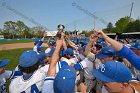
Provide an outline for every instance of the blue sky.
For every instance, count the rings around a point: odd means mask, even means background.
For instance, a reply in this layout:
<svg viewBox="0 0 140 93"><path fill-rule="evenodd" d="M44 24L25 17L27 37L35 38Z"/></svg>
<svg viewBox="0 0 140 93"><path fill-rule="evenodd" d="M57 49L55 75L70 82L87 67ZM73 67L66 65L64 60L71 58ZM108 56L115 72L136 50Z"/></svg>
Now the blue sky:
<svg viewBox="0 0 140 93"><path fill-rule="evenodd" d="M57 25L61 23L62 24L66 25L66 29L71 31L76 29L77 30L89 30L93 28L94 22L93 18L82 11L78 9L74 6L72 6L73 1L74 3L75 1L76 5L80 6L84 9L89 11L90 12L95 14L95 15L99 18L95 20L95 25L96 29L101 29L107 26L104 24L98 19L102 19L106 21L107 22L112 22L113 24L120 18L125 16L129 16L131 5L132 2L134 2L134 5L132 14L132 18L136 19L140 17L140 0L1 0L0 3L0 28L3 28L3 25L5 21L9 21L10 20L15 21L20 20L24 22L27 26L32 27L37 25L29 21L29 19L31 19L44 26L50 30L56 30ZM13 11L16 11L16 13L8 9L7 10L7 6L15 10Z"/></svg>

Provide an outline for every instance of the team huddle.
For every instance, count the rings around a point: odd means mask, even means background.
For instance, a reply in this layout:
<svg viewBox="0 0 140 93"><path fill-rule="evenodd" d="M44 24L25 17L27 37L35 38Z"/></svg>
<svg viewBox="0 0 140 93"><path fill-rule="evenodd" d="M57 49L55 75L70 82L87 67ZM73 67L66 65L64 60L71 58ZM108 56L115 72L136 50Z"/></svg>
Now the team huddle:
<svg viewBox="0 0 140 93"><path fill-rule="evenodd" d="M104 32L99 30L95 30L93 34L89 38L88 42L81 40L72 40L66 35L62 31L60 36L56 37L56 40L48 40L47 44L47 48L43 46L45 45L44 38L46 37L46 33L41 40L35 40L34 46L33 50L24 51L20 56L18 62L18 66L12 71L5 70L5 66L11 61L7 59L0 60L0 93L5 93L8 88L10 93L140 93L140 54L140 42L137 42L132 45L128 43L126 39L122 42L117 42L119 41L109 38ZM10 85L6 87L6 79L10 79Z"/></svg>

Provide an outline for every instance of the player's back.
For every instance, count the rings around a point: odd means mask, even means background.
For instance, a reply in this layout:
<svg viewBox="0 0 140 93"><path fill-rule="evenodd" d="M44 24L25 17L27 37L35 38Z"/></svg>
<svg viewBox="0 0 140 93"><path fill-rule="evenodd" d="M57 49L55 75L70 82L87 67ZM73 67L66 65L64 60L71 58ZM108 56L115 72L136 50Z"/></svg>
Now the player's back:
<svg viewBox="0 0 140 93"><path fill-rule="evenodd" d="M23 79L23 75L16 78L11 81L9 88L10 93L40 93L40 92L42 88L43 82L44 84L44 79L46 76L44 71L40 69L38 69L38 70L33 73L33 74L29 79L25 80Z"/></svg>

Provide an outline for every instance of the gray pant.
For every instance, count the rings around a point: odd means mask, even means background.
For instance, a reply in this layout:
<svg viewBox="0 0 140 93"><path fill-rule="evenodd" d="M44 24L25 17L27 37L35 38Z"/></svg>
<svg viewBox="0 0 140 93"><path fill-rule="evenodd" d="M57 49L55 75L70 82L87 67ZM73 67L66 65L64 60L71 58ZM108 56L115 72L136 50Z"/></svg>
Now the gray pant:
<svg viewBox="0 0 140 93"><path fill-rule="evenodd" d="M85 83L87 87L87 93L91 93L89 92L91 91L94 86L95 88L96 82L96 78L93 76L91 70L90 72L88 68L85 68L84 71Z"/></svg>

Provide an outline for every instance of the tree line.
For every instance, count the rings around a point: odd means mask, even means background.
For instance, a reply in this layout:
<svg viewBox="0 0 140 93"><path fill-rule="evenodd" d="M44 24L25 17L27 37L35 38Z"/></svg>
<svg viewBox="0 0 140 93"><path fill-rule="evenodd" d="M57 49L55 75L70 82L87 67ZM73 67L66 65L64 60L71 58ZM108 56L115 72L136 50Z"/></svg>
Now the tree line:
<svg viewBox="0 0 140 93"><path fill-rule="evenodd" d="M33 27L31 28L24 24L24 22L20 21L15 22L13 21L6 21L4 24L4 28L2 29L0 29L0 34L4 35L4 38L12 38L10 39L15 38L29 38L38 37L38 38L42 37L42 36L45 31L45 29L44 28L39 26L35 27ZM114 25L110 22L108 23L107 27L103 29L104 32L109 33L121 33L136 32L140 32L140 19L133 20L135 19L131 18L130 18L126 16L126 17L121 18L117 21L116 22ZM87 36L87 37L91 35L93 32L93 30L87 31L88 30L84 30L80 33L82 34L86 34L84 35ZM66 31L66 34L70 34L69 31ZM72 32L76 32L78 31L74 31Z"/></svg>
<svg viewBox="0 0 140 93"><path fill-rule="evenodd" d="M126 17L121 18L117 21L116 22L114 25L110 22L108 24L106 28L102 29L104 32L109 33L123 33L136 32L140 32L140 19L137 19L135 20L126 16ZM82 30L82 34L86 34L84 35L89 36L93 33L93 30L89 31L84 30L83 32Z"/></svg>
<svg viewBox="0 0 140 93"><path fill-rule="evenodd" d="M4 28L2 29L0 29L0 34L4 35L4 38L8 39L19 38L29 38L38 37L38 38L42 37L44 30L45 32L44 28L37 26L39 27L33 27L31 28L24 24L24 22L20 21L15 22L13 21L6 21L4 24Z"/></svg>

